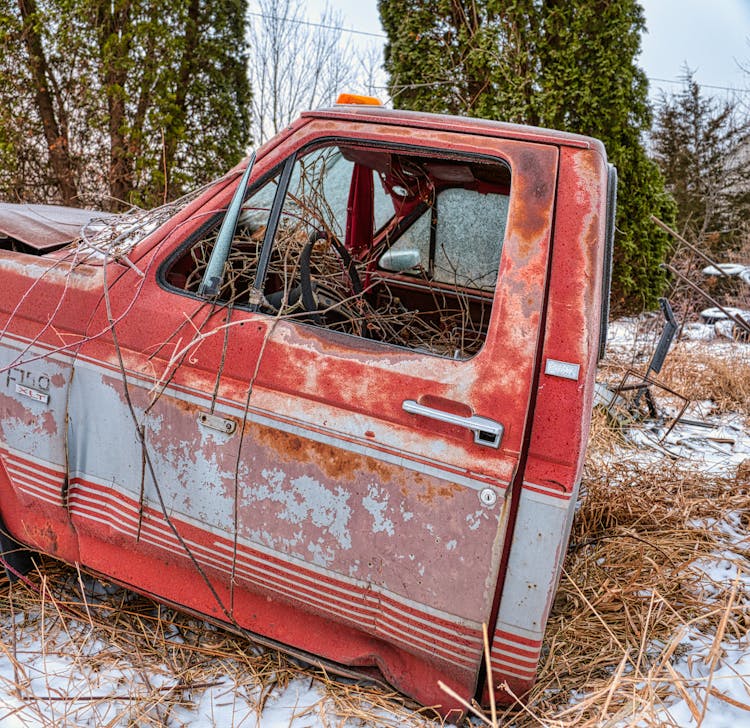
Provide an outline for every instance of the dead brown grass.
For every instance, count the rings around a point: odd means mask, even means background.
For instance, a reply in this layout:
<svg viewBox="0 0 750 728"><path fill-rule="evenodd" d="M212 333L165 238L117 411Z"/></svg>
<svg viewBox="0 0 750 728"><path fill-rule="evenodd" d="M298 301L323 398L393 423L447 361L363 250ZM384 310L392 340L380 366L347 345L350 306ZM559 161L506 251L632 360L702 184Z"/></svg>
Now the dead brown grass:
<svg viewBox="0 0 750 728"><path fill-rule="evenodd" d="M659 378L693 401L711 400L717 413L738 412L750 417L750 346L734 347L735 355L728 357L712 354L712 346L698 349L683 342L677 344L669 354Z"/></svg>
<svg viewBox="0 0 750 728"><path fill-rule="evenodd" d="M589 470L555 607L546 632L547 655L530 701L536 717L546 725L595 726L614 716L626 723L661 721L655 715L668 697L674 698L677 684L671 662L684 648L680 643L690 629L715 635L721 624L723 636L740 641L749 627L745 594L730 583L736 569L747 574L749 568L750 542L736 543L716 525L716 520L741 518L745 524L750 513L750 493L729 479L708 478L678 470L657 472L612 464ZM713 583L701 567L701 561L715 561L717 551L732 549L734 562L727 583ZM585 692L586 697L568 708L572 695ZM700 685L693 700L699 705L705 696Z"/></svg>
<svg viewBox="0 0 750 728"><path fill-rule="evenodd" d="M295 718L315 717L321 726L338 726L348 719L351 725L440 725L437 721L420 717L421 712L394 693L328 677L277 652L258 648L246 639L166 607L134 593L85 577L81 579L74 569L42 557L42 568L31 580L40 590L22 583L10 584L4 576L0 582L0 607L6 656L16 665L15 682L0 685L0 722L23 706L25 720L31 716L43 725L76 726L84 724L142 726L184 725L185 709L194 710L206 689L219 688L220 703L236 703L235 726L262 724L264 711L296 679L304 690L314 682L320 697L294 709ZM38 663L51 664L61 660L67 661L68 684L61 689L59 680L45 688L34 678ZM2 698L3 694L13 696L14 702Z"/></svg>

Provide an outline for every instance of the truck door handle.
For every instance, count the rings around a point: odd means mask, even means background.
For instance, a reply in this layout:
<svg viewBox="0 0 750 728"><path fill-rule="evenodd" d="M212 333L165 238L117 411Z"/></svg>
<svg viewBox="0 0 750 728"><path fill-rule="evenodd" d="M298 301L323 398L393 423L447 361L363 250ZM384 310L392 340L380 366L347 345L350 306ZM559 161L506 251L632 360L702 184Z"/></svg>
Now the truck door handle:
<svg viewBox="0 0 750 728"><path fill-rule="evenodd" d="M475 415L468 417L457 415L420 404L416 400L403 400L402 406L403 410L409 413L418 415L468 429L474 433L474 443L490 447L498 448L504 432L503 424L487 418Z"/></svg>

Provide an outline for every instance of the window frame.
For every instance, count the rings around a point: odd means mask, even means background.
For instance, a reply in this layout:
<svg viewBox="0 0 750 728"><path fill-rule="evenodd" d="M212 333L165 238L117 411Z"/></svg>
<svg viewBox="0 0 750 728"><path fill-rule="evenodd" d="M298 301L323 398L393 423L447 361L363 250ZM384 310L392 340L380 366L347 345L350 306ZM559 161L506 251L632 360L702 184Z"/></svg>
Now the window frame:
<svg viewBox="0 0 750 728"><path fill-rule="evenodd" d="M388 142L382 140L329 136L321 136L306 142L248 187L243 203L275 177L279 180L270 210L259 254L259 261L252 288L253 295L257 299L247 303L236 303L199 294L174 285L168 281L168 272L189 250L212 230L220 228L226 209L219 210L175 248L158 267L156 277L160 287L170 292L223 308L231 308L271 318L275 315L261 309L268 268L294 167L300 158L318 149L329 147L355 147L406 155L418 158L427 158L458 162L484 162L492 165L505 167L509 175L508 192L510 210L513 193L513 167L507 157L480 153ZM466 288L436 280L424 281L411 276L375 268L378 275L385 275L407 288L434 288L439 291L458 292L472 300L489 302L488 322L495 306L500 277L500 268L508 228L507 217L498 264L498 276L492 289ZM291 317L288 322L325 331L331 335L387 346L402 352L464 362L471 360L484 348L485 339L477 350L465 358L454 358L438 353L385 341L367 339L359 335L340 331L302 319ZM373 238L382 237L381 244L385 244L380 254L388 250L403 233L427 211L431 209L431 203L422 201L409 213L398 220L391 231L387 231L396 214L383 225L373 230Z"/></svg>

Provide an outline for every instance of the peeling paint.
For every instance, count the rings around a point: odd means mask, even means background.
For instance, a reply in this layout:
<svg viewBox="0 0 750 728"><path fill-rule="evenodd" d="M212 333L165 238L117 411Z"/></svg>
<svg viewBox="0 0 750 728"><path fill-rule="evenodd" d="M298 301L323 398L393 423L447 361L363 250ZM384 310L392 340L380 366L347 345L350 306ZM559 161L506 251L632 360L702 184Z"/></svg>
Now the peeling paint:
<svg viewBox="0 0 750 728"><path fill-rule="evenodd" d="M481 525L483 520L487 518L487 513L485 509L480 509L468 514L467 514L465 519L467 524L470 531L476 531Z"/></svg>
<svg viewBox="0 0 750 728"><path fill-rule="evenodd" d="M331 491L320 482L308 476L302 476L288 480L286 473L280 470L263 470L261 474L265 482L245 495L250 502L270 501L284 506L276 513L279 519L296 524L308 521L333 536L340 547L344 549L351 549L351 535L349 531L349 522L351 515L351 509L348 503L350 495L340 486Z"/></svg>
<svg viewBox="0 0 750 728"><path fill-rule="evenodd" d="M393 522L385 516L388 506L388 493L381 493L380 488L373 483L369 488L367 496L362 499L362 505L373 518L373 522L372 529L373 533L384 532L390 536L394 536L394 529ZM378 500L378 498L383 498L383 500Z"/></svg>

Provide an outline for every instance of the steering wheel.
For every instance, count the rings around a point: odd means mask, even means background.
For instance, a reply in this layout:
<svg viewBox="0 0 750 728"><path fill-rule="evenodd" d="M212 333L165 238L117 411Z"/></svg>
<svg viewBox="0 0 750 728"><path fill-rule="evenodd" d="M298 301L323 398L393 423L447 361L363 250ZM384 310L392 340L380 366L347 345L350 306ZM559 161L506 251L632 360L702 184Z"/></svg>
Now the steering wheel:
<svg viewBox="0 0 750 728"><path fill-rule="evenodd" d="M317 324L322 325L330 311L325 314L320 313L321 308L328 309L343 301L339 292L334 292L315 281L312 273L311 258L314 247L321 240L328 242L339 257L349 280L353 294L358 297L364 291L355 263L346 247L334 236L320 230L314 230L302 251L299 261L301 297L303 308L310 313L311 320ZM324 287L326 293L333 294L326 297L328 301L322 302ZM364 327L361 335L366 336L366 327ZM344 311L344 319L349 318Z"/></svg>

